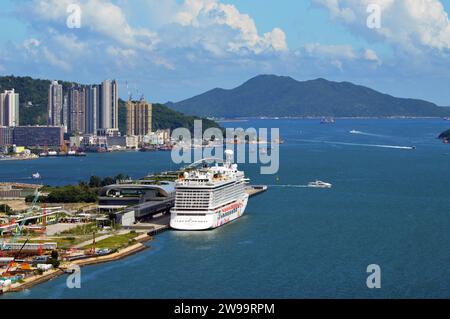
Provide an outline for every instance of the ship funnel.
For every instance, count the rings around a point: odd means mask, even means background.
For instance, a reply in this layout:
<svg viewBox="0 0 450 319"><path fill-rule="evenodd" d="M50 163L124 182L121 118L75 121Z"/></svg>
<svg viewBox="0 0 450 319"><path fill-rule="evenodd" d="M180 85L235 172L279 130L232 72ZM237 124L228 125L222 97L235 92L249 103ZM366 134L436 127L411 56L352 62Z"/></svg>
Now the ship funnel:
<svg viewBox="0 0 450 319"><path fill-rule="evenodd" d="M228 149L223 153L225 153L226 161L227 164L231 164L233 160L234 154L233 150Z"/></svg>

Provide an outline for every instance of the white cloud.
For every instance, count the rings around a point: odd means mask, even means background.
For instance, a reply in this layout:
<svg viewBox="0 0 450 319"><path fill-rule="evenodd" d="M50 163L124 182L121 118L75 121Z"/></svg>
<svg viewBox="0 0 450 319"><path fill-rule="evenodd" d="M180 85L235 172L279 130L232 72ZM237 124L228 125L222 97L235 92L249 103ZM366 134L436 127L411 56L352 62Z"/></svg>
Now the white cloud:
<svg viewBox="0 0 450 319"><path fill-rule="evenodd" d="M64 60L61 59L56 56L55 53L46 47L43 47L42 50L43 55L46 60L49 64L68 72L72 70L72 65Z"/></svg>
<svg viewBox="0 0 450 319"><path fill-rule="evenodd" d="M310 43L305 45L305 51L308 55L312 56L332 58L338 58L342 59L351 60L356 59L357 55L353 47L349 45L323 45L319 43Z"/></svg>
<svg viewBox="0 0 450 319"><path fill-rule="evenodd" d="M447 56L450 50L450 23L447 12L441 2L437 0L333 0L314 0L314 2L327 8L332 18L337 20L348 26L351 30L361 35L368 37L376 36L397 48L401 53L412 54L423 54L428 53L431 49L435 54ZM369 29L366 24L368 15L367 8L371 4L375 4L380 6L381 10L381 28Z"/></svg>
<svg viewBox="0 0 450 319"><path fill-rule="evenodd" d="M305 58L314 60L322 64L330 64L343 72L345 64L356 63L361 66L361 63L371 63L371 65L375 67L381 65L381 61L375 51L371 49L363 49L359 50L350 45L326 45L318 43L308 43L300 50L295 53L300 58Z"/></svg>
<svg viewBox="0 0 450 319"><path fill-rule="evenodd" d="M176 69L174 64L168 60L164 58L160 57L155 57L153 60L154 63L159 66L163 66L165 69L170 70L172 71Z"/></svg>
<svg viewBox="0 0 450 319"><path fill-rule="evenodd" d="M115 57L119 57L128 59L135 58L137 53L136 52L135 50L131 49L127 49L119 48L111 46L108 46L107 51L107 53Z"/></svg>
<svg viewBox="0 0 450 319"><path fill-rule="evenodd" d="M84 53L88 50L88 45L85 43L80 41L77 37L72 34L67 34L69 35L56 33L53 37L53 39L58 47L65 51L70 52L71 55L80 55Z"/></svg>
<svg viewBox="0 0 450 319"><path fill-rule="evenodd" d="M379 66L382 63L380 59L374 50L370 49L365 49L364 54L364 58L369 61L373 61L377 63Z"/></svg>
<svg viewBox="0 0 450 319"><path fill-rule="evenodd" d="M24 48L29 51L32 52L36 50L40 45L40 41L36 39L32 38L28 38L30 39L26 39L23 43Z"/></svg>
<svg viewBox="0 0 450 319"><path fill-rule="evenodd" d="M260 36L254 21L249 15L241 13L234 5L224 4L216 0L186 0L181 8L175 16L173 21L185 27L201 28L205 39L208 35L208 30L212 27L222 26L237 32L229 33L225 31L223 33L227 42L227 51L232 52L238 52L245 49L257 54L267 51L286 51L288 48L284 31L279 28L274 28L272 31Z"/></svg>
<svg viewBox="0 0 450 319"><path fill-rule="evenodd" d="M106 0L81 0L79 3L81 10L81 28L88 28L92 31L101 35L106 36L124 45L148 50L152 50L157 42L159 41L156 34L150 30L143 28L134 28L128 23L124 13L120 7ZM52 22L58 25L62 28L66 28L66 21L69 14L66 11L69 5L74 2L71 0L35 0L26 6L26 11L32 20Z"/></svg>

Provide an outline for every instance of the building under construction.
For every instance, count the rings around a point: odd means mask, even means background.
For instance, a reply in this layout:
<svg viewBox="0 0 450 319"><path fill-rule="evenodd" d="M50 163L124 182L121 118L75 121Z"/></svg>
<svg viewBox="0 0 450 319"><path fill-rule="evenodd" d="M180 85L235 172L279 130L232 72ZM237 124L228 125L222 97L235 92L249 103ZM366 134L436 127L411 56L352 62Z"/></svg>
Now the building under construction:
<svg viewBox="0 0 450 319"><path fill-rule="evenodd" d="M127 131L127 136L142 136L149 135L152 131L152 104L149 103L143 100L138 101L127 101L126 105L127 117L126 125Z"/></svg>

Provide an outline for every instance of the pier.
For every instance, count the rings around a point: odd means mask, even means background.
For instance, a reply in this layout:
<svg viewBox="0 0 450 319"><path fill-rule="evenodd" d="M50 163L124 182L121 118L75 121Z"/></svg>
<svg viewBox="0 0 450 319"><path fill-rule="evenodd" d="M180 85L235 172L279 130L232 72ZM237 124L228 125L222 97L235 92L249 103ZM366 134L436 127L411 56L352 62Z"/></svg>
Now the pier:
<svg viewBox="0 0 450 319"><path fill-rule="evenodd" d="M265 185L254 185L250 186L247 186L245 189L246 193L250 196L248 197L253 197L257 195L261 194L267 191L268 187Z"/></svg>

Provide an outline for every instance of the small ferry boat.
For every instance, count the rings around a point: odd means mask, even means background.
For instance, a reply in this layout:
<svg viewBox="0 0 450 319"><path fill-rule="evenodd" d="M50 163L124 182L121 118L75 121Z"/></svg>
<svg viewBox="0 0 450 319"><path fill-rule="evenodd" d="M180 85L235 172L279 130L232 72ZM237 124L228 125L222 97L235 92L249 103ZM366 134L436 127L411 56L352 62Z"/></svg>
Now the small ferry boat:
<svg viewBox="0 0 450 319"><path fill-rule="evenodd" d="M41 176L39 172L35 172L37 173L32 174L32 178L35 179L41 179Z"/></svg>
<svg viewBox="0 0 450 319"><path fill-rule="evenodd" d="M319 123L324 124L333 124L335 123L335 119L332 117L325 117L327 118L322 118L321 122Z"/></svg>
<svg viewBox="0 0 450 319"><path fill-rule="evenodd" d="M328 183L318 180L317 181L311 182L308 185L308 187L315 188L331 188L332 186L332 184L330 183Z"/></svg>

